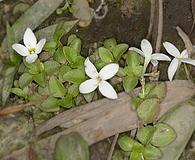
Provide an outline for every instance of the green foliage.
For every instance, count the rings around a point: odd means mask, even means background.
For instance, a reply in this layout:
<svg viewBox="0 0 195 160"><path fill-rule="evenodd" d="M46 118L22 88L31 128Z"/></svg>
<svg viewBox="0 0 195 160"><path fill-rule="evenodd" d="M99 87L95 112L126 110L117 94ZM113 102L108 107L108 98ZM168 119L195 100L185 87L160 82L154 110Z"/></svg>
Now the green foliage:
<svg viewBox="0 0 195 160"><path fill-rule="evenodd" d="M155 127L151 126L147 126L142 128L138 131L138 132L136 136L136 137L141 143L145 145L150 143L150 141L154 133L155 129Z"/></svg>
<svg viewBox="0 0 195 160"><path fill-rule="evenodd" d="M131 138L127 136L122 136L124 137L120 137L118 141L118 143L121 149L123 149L125 151L132 151L133 147L135 141Z"/></svg>
<svg viewBox="0 0 195 160"><path fill-rule="evenodd" d="M60 110L60 103L59 99L52 97L50 97L48 98L41 103L41 110L45 111L46 112L55 112Z"/></svg>
<svg viewBox="0 0 195 160"><path fill-rule="evenodd" d="M160 124L156 124L155 127L156 129L153 136L151 140L151 144L158 147L162 147L167 145L171 143L176 138L176 134L174 130L168 125L163 123L158 123Z"/></svg>
<svg viewBox="0 0 195 160"><path fill-rule="evenodd" d="M22 89L23 88L27 86L31 83L33 79L33 75L29 74L31 73L26 73L26 72L22 74L19 79L19 85Z"/></svg>
<svg viewBox="0 0 195 160"><path fill-rule="evenodd" d="M85 80L85 74L84 70L78 69L73 69L63 75L63 79L67 81L75 84L79 84Z"/></svg>
<svg viewBox="0 0 195 160"><path fill-rule="evenodd" d="M22 98L27 98L27 93L23 90L19 88L13 88L12 87L11 92Z"/></svg>
<svg viewBox="0 0 195 160"><path fill-rule="evenodd" d="M73 132L66 135L61 135L63 136L59 137L55 145L54 158L56 160L89 160L89 150L88 145L84 138L78 133L77 132Z"/></svg>
<svg viewBox="0 0 195 160"><path fill-rule="evenodd" d="M65 89L62 83L54 76L52 76L49 81L49 90L52 95L52 96L62 98L65 94Z"/></svg>
<svg viewBox="0 0 195 160"><path fill-rule="evenodd" d="M156 120L158 112L159 112L159 100L156 98L150 98L152 99L147 99L142 102L137 109L137 112L138 116L144 124L146 124L154 122Z"/></svg>
<svg viewBox="0 0 195 160"><path fill-rule="evenodd" d="M126 44L119 44L117 45L112 48L112 52L114 57L117 62L119 61L121 57L127 50L129 46Z"/></svg>
<svg viewBox="0 0 195 160"><path fill-rule="evenodd" d="M156 160L162 157L162 153L161 152L159 148L158 150L158 148L151 145L147 145L144 149L143 155L146 159L155 160Z"/></svg>
<svg viewBox="0 0 195 160"><path fill-rule="evenodd" d="M59 63L53 60L49 60L49 61L44 62L44 71L45 71L47 75L53 75L56 71L57 70L59 69L60 65Z"/></svg>
<svg viewBox="0 0 195 160"><path fill-rule="evenodd" d="M101 60L106 63L110 63L113 62L114 59L112 54L109 49L103 48L105 47L100 47L99 49L98 47L98 52Z"/></svg>

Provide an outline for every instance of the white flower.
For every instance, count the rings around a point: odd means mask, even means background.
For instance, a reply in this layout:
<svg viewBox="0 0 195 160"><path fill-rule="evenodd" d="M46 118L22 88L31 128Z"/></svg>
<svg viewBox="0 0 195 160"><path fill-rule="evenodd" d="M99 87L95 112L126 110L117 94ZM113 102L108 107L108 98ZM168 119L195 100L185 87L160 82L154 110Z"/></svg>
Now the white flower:
<svg viewBox="0 0 195 160"><path fill-rule="evenodd" d="M37 40L34 34L30 28L27 28L25 32L23 37L24 45L20 44L13 44L12 47L16 52L22 56L26 57L26 61L29 63L33 63L38 58L38 54L41 53L43 46L45 45L46 39L41 39L37 44Z"/></svg>
<svg viewBox="0 0 195 160"><path fill-rule="evenodd" d="M85 67L85 70L86 74L92 79L87 80L80 84L79 88L80 92L81 93L85 94L89 93L93 91L98 87L102 95L106 97L111 99L115 99L117 98L117 94L113 87L105 80L107 80L111 78L118 72L119 66L118 64L112 63L105 66L101 69L99 73L98 72L94 65L90 62L89 58L87 58L84 63Z"/></svg>
<svg viewBox="0 0 195 160"><path fill-rule="evenodd" d="M188 58L188 53L186 49L184 50L180 53L180 52L172 43L168 42L164 42L163 45L168 53L174 57L174 58L171 62L168 68L168 77L170 81L172 80L177 70L181 64L183 61L183 63L187 63L192 65L195 66L195 60Z"/></svg>
<svg viewBox="0 0 195 160"><path fill-rule="evenodd" d="M154 65L152 66L156 66L158 63L158 61L170 61L171 59L167 56L164 54L160 53L156 53L152 54L153 52L153 51L152 47L150 43L147 39L143 39L141 42L141 50L137 48L133 47L130 47L129 50L134 51L140 54L141 56L145 57L143 72L144 75L145 72L147 67L150 62Z"/></svg>

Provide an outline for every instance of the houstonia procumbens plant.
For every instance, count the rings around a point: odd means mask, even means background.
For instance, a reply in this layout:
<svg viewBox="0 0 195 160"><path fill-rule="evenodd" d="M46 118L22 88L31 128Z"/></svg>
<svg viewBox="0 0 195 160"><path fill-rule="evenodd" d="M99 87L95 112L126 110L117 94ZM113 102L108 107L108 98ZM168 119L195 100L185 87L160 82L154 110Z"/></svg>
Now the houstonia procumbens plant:
<svg viewBox="0 0 195 160"><path fill-rule="evenodd" d="M160 148L169 144L176 138L176 134L172 127L166 124L157 121L159 106L166 93L166 87L164 83L146 83L147 77L153 77L158 76L158 72L154 71L147 73L148 67L150 63L156 67L160 60L170 64L168 68L168 76L169 80L173 79L176 72L183 63L187 72L187 64L195 66L195 60L191 59L186 49L181 53L174 45L169 42L164 42L163 45L166 50L173 58L173 60L168 56L163 53L153 53L152 46L148 40L144 39L141 42L141 49L133 47L129 47L128 44L122 43L118 44L114 38L106 39L100 47L85 57L81 56L81 50L82 46L81 41L76 35L70 35L67 40L67 44L62 44L61 39L65 32L62 25L58 25L51 41L46 43L46 39L42 39L38 42L36 37L30 28L25 29L23 40L24 44L13 44L11 48L24 58L18 69L17 78L19 79L14 81L14 86L10 91L25 101L30 101L44 96L45 97L34 109L46 112L57 112L105 97L109 99L113 99L117 101L117 92L124 91L128 93L132 91L140 82L141 86L140 92L132 98L132 107L137 113L139 120L139 127L135 135L132 137L124 135L119 138L118 144L122 150L122 156L129 156L131 160L138 159L157 159L162 156Z"/></svg>

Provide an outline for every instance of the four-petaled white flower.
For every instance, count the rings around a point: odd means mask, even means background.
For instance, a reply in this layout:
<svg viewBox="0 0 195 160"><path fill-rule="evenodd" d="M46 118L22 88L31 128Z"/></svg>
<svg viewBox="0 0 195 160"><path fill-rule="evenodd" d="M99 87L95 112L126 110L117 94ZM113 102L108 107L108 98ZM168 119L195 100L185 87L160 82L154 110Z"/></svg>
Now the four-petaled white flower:
<svg viewBox="0 0 195 160"><path fill-rule="evenodd" d="M194 60L190 58L188 58L188 53L186 49L184 50L180 53L180 52L172 43L168 42L164 42L163 45L167 52L174 57L174 58L171 62L168 68L168 77L170 81L172 80L177 70L181 64L183 61L183 63L187 63L192 65L195 66L195 60Z"/></svg>
<svg viewBox="0 0 195 160"><path fill-rule="evenodd" d="M33 63L38 58L38 54L41 53L43 46L45 45L46 39L41 39L37 44L37 40L34 34L30 28L27 28L24 34L23 39L24 45L20 44L13 44L12 47L16 52L22 56L26 57L26 61L29 63Z"/></svg>
<svg viewBox="0 0 195 160"><path fill-rule="evenodd" d="M92 79L87 80L80 84L79 88L80 92L81 93L85 94L89 93L93 91L98 87L102 95L106 97L111 99L115 99L117 98L117 94L113 87L105 80L107 80L111 78L117 73L119 69L119 65L114 63L109 64L105 66L101 69L99 73L98 72L94 65L90 62L89 58L87 58L84 63L85 67L85 70L86 74Z"/></svg>
<svg viewBox="0 0 195 160"><path fill-rule="evenodd" d="M150 43L147 39L143 39L141 42L141 50L137 48L134 47L130 47L129 49L130 51L134 51L138 53L142 56L145 57L143 72L144 75L145 72L147 67L150 62L154 65L152 66L156 66L158 63L158 61L168 61L172 60L166 55L161 53L157 53L151 54L153 53L153 49Z"/></svg>

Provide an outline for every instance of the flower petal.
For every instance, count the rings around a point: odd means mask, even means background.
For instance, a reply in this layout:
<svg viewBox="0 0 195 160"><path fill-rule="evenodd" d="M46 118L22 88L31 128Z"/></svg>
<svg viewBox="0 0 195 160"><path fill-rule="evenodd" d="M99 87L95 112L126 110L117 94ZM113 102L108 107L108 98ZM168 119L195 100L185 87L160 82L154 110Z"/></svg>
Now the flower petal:
<svg viewBox="0 0 195 160"><path fill-rule="evenodd" d="M13 44L12 47L16 52L22 56L26 56L30 54L29 53L28 49L24 46L20 44Z"/></svg>
<svg viewBox="0 0 195 160"><path fill-rule="evenodd" d="M171 62L168 68L168 77L171 82L176 72L179 65L179 60L176 58L174 58Z"/></svg>
<svg viewBox="0 0 195 160"><path fill-rule="evenodd" d="M169 42L164 42L163 45L167 52L171 55L178 58L181 58L180 51L175 47L176 46L171 43Z"/></svg>
<svg viewBox="0 0 195 160"><path fill-rule="evenodd" d="M41 53L42 49L44 46L46 42L46 39L41 39L36 46L35 51L36 55L37 54Z"/></svg>
<svg viewBox="0 0 195 160"><path fill-rule="evenodd" d="M31 54L26 57L26 61L29 63L34 63L38 57L38 55L36 54Z"/></svg>
<svg viewBox="0 0 195 160"><path fill-rule="evenodd" d="M182 51L181 56L183 58L188 58L188 54L187 49L186 49Z"/></svg>
<svg viewBox="0 0 195 160"><path fill-rule="evenodd" d="M117 73L119 69L119 65L114 63L110 63L112 64L109 64L105 66L100 70L99 75L102 80L107 80L111 78Z"/></svg>
<svg viewBox="0 0 195 160"><path fill-rule="evenodd" d="M185 58L180 60L182 61L182 62L190 64L194 66L195 66L195 60L190 58Z"/></svg>
<svg viewBox="0 0 195 160"><path fill-rule="evenodd" d="M147 39L143 39L141 42L141 48L146 58L146 56L151 56L151 55L153 51L151 44Z"/></svg>
<svg viewBox="0 0 195 160"><path fill-rule="evenodd" d="M144 56L143 50L142 52L140 49L139 49L135 47L131 47L130 46L129 51L134 51L142 56Z"/></svg>
<svg viewBox="0 0 195 160"><path fill-rule="evenodd" d="M151 60L150 57L145 57L144 65L142 74L146 74L145 73L149 64Z"/></svg>
<svg viewBox="0 0 195 160"><path fill-rule="evenodd" d="M171 61L171 60L167 55L160 53L155 53L151 55L151 59L161 61Z"/></svg>
<svg viewBox="0 0 195 160"><path fill-rule="evenodd" d="M99 90L103 96L104 96L111 99L117 99L118 97L116 92L112 86L106 81L101 81L99 85Z"/></svg>
<svg viewBox="0 0 195 160"><path fill-rule="evenodd" d="M80 84L79 89L80 93L86 94L91 92L95 90L98 86L98 81L95 79L90 79L88 80L87 80Z"/></svg>
<svg viewBox="0 0 195 160"><path fill-rule="evenodd" d="M151 62L153 66L157 66L158 65L158 61L154 59L151 59Z"/></svg>
<svg viewBox="0 0 195 160"><path fill-rule="evenodd" d="M98 77L98 73L97 70L94 65L90 62L89 58L86 58L85 63L84 61L85 69L85 73L91 78L97 78Z"/></svg>
<svg viewBox="0 0 195 160"><path fill-rule="evenodd" d="M28 49L32 48L36 48L37 40L34 34L30 28L27 28L24 34L23 39L25 45Z"/></svg>

